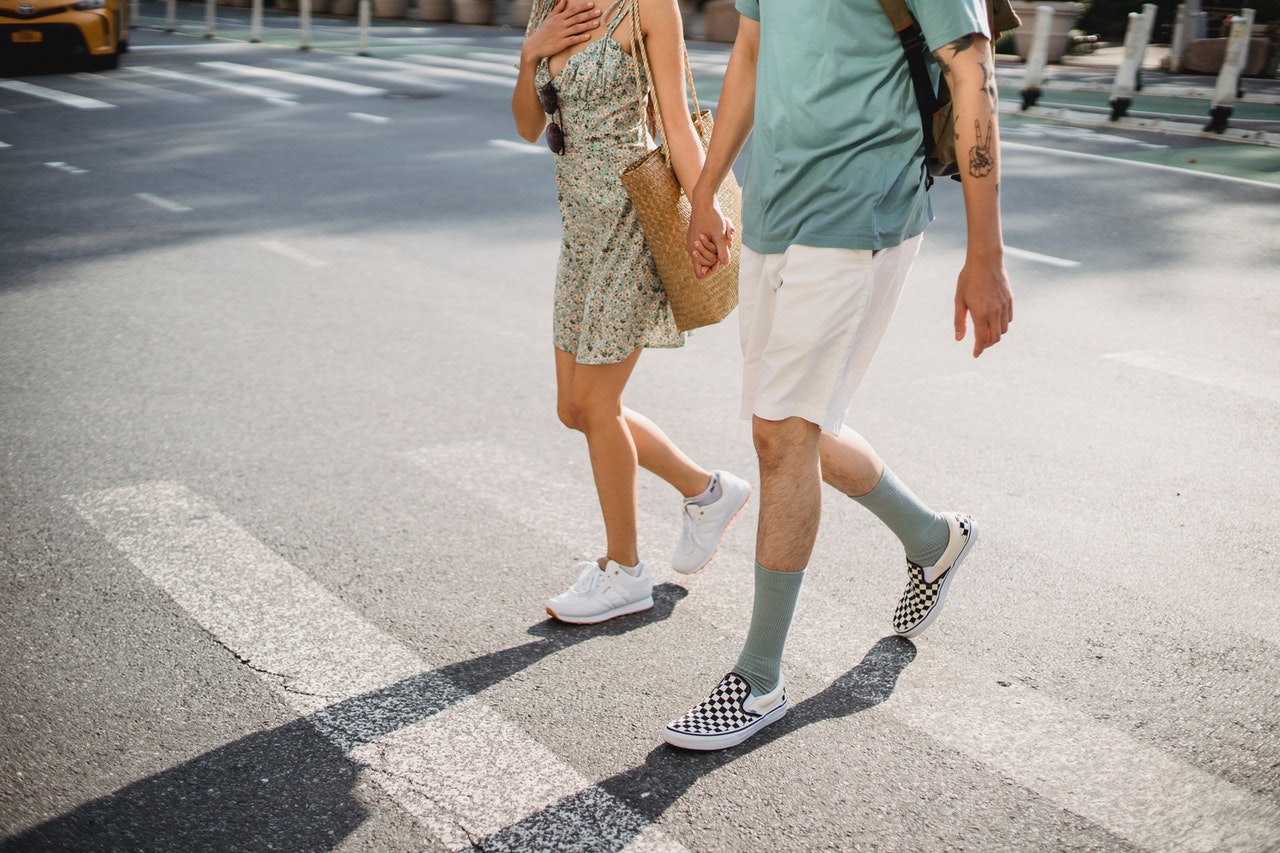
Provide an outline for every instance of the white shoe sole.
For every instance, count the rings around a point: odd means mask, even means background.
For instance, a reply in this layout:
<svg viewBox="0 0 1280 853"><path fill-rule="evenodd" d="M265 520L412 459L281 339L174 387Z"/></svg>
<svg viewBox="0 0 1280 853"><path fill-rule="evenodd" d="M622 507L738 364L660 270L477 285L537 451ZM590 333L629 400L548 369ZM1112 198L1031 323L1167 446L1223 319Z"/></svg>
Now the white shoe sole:
<svg viewBox="0 0 1280 853"><path fill-rule="evenodd" d="M546 606L546 612L553 617L560 621L572 624L595 624L622 616L645 611L653 608L654 604L653 598L650 596L642 600L622 606L600 614L584 615L562 615L554 611L550 606Z"/></svg>
<svg viewBox="0 0 1280 853"><path fill-rule="evenodd" d="M730 733L711 735L696 735L664 728L664 740L670 745L685 749L699 751L712 751L731 748L742 743L757 733L766 726L783 718L788 710L788 705L784 703L763 715L748 726Z"/></svg>

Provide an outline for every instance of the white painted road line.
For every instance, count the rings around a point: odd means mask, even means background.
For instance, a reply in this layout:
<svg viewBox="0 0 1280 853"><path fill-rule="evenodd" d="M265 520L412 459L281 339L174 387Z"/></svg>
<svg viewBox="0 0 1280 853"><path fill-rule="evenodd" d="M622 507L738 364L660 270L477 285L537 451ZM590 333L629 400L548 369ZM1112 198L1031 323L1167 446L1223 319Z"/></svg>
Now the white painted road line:
<svg viewBox="0 0 1280 853"><path fill-rule="evenodd" d="M926 686L911 688L901 685L885 705L895 717L1108 830L1148 850L1249 853L1274 851L1280 808L1216 776L1175 759L1160 750L1107 727L1035 690L1017 684L986 689L973 683L974 697L952 694L944 702L926 678L927 662L918 659L903 680L922 681Z"/></svg>
<svg viewBox="0 0 1280 853"><path fill-rule="evenodd" d="M258 242L259 246L269 251L296 261L312 268L319 268L324 266L328 263L322 259L317 258L297 248L278 240Z"/></svg>
<svg viewBox="0 0 1280 853"><path fill-rule="evenodd" d="M100 109L115 108L114 104L87 97L15 80L0 80L0 87L31 96L56 102L61 104L79 109Z"/></svg>
<svg viewBox="0 0 1280 853"><path fill-rule="evenodd" d="M1248 372L1219 363L1201 359L1197 359L1161 349L1144 350L1106 354L1104 358L1252 396L1280 403L1280 375Z"/></svg>
<svg viewBox="0 0 1280 853"><path fill-rule="evenodd" d="M532 143L503 139L489 139L489 145L499 149L523 154L550 155L551 151L543 142Z"/></svg>
<svg viewBox="0 0 1280 853"><path fill-rule="evenodd" d="M445 66L439 63L436 59L422 56L405 56L404 61L414 63L423 67L428 73L429 79L440 78L448 80L458 80L475 83L481 83L500 86L504 88L510 88L513 82L511 77L478 73L474 71Z"/></svg>
<svg viewBox="0 0 1280 853"><path fill-rule="evenodd" d="M173 212L186 212L192 210L191 207L148 193L135 193L135 197L145 201L163 209Z"/></svg>
<svg viewBox="0 0 1280 853"><path fill-rule="evenodd" d="M66 498L89 523L140 570L322 734L364 764L377 784L452 850L471 850L473 840L492 836L569 797L589 795L599 805L593 815L604 828L629 827L626 840L643 840L647 846L673 851L684 850L617 799L589 784L584 777L490 708L426 666L418 656L363 619L338 598L248 534L208 502L178 483L151 483Z"/></svg>
<svg viewBox="0 0 1280 853"><path fill-rule="evenodd" d="M254 85L233 83L215 78L148 66L129 66L132 71L181 81L189 83L233 92L246 96L267 99L279 99L290 100L293 96L283 91Z"/></svg>
<svg viewBox="0 0 1280 853"><path fill-rule="evenodd" d="M9 148L13 146L9 144L4 142L0 142L0 149Z"/></svg>
<svg viewBox="0 0 1280 853"><path fill-rule="evenodd" d="M189 103L207 103L208 99L195 95L171 90L163 87L140 83L125 79L118 75L106 76L89 73L78 73L74 75L76 79L92 82L96 85L104 85L125 90L150 98Z"/></svg>
<svg viewBox="0 0 1280 853"><path fill-rule="evenodd" d="M45 165L56 170L75 175L86 174L89 170L79 168L60 161L54 161L52 162L46 162Z"/></svg>
<svg viewBox="0 0 1280 853"><path fill-rule="evenodd" d="M1068 158L1104 162L1120 166L1129 166L1144 169L1171 172L1186 176L1226 181L1276 190L1280 190L1280 184L1243 178L1204 171L1141 161L1118 156L1093 154L1084 152L1007 141L1002 139L999 146L1003 149L1020 150Z"/></svg>
<svg viewBox="0 0 1280 853"><path fill-rule="evenodd" d="M359 112L349 112L347 117L357 120L375 124L386 124L392 122L391 118L384 116Z"/></svg>
<svg viewBox="0 0 1280 853"><path fill-rule="evenodd" d="M1080 267L1082 262L1042 254L1005 245L1004 251L1007 255L1036 263L1067 269Z"/></svg>
<svg viewBox="0 0 1280 853"><path fill-rule="evenodd" d="M386 89L292 72L222 61L204 61L199 63L201 66L247 76L263 77L291 84L332 91L348 95L366 97L388 94Z"/></svg>

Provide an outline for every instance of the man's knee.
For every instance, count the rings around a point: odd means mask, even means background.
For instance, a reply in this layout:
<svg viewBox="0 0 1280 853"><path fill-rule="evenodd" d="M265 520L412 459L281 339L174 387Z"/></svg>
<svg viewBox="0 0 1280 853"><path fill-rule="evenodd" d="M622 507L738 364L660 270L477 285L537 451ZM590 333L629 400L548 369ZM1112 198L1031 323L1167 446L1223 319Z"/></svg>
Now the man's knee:
<svg viewBox="0 0 1280 853"><path fill-rule="evenodd" d="M795 417L774 421L753 417L753 442L762 467L777 464L785 464L792 459L816 457L820 430L818 426L802 418Z"/></svg>

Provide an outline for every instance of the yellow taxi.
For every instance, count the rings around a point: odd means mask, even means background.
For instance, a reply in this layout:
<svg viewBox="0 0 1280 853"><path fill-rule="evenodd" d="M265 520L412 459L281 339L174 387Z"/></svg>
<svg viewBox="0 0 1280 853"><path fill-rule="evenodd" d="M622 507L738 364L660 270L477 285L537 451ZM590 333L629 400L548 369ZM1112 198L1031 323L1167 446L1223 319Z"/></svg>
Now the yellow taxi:
<svg viewBox="0 0 1280 853"><path fill-rule="evenodd" d="M127 50L129 26L129 0L0 0L0 66L16 65L24 60L56 56L85 57L94 68L116 68L120 55Z"/></svg>

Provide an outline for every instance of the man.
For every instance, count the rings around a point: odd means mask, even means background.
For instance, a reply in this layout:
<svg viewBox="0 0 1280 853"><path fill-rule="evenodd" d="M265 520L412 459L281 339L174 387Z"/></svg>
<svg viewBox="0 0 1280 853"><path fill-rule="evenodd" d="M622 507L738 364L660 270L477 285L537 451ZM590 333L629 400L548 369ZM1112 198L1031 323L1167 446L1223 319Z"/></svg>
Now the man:
<svg viewBox="0 0 1280 853"><path fill-rule="evenodd" d="M754 608L748 635L736 666L703 702L665 728L667 742L688 749L720 749L736 745L784 715L788 707L780 660L800 586L816 538L823 480L869 508L904 542L909 582L892 621L898 635L916 637L935 620L958 567L976 540L977 526L968 514L933 512L896 478L862 437L843 423L853 395L884 332L932 212L926 189L919 115L901 43L877 0L736 0L741 22L726 74L706 163L693 196L688 248L700 276L728 261L734 235L711 201L750 133L753 141L744 187L739 309L744 360L743 417L751 417L761 479ZM955 335L961 341L972 318L975 357L1001 339L1012 318L1012 299L1004 267L999 207L998 114L989 28L983 0L907 0L949 83L956 112L957 147L968 226L968 247L955 294Z"/></svg>

